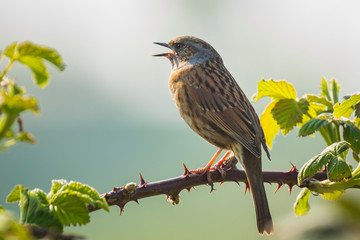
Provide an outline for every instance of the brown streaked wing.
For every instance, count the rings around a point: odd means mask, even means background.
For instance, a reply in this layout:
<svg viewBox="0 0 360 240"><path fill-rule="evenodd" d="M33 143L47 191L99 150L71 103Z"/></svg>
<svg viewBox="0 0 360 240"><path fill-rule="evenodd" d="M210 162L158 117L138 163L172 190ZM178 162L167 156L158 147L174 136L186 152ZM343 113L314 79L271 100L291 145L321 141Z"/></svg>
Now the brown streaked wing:
<svg viewBox="0 0 360 240"><path fill-rule="evenodd" d="M207 119L215 124L235 140L239 142L247 149L257 157L261 157L261 137L257 136L261 133L261 126L255 119L257 118L256 114L249 102L243 103L239 101L232 101L225 98L220 93L214 92L214 93L202 86L198 86L187 84L188 95L191 99L204 113L204 115ZM239 88L237 85L235 88Z"/></svg>

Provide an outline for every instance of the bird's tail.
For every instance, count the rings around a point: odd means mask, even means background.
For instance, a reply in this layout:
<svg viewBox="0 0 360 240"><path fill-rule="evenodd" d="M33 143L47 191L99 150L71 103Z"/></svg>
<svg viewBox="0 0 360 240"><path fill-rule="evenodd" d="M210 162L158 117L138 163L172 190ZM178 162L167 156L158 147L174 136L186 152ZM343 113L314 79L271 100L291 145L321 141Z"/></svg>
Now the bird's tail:
<svg viewBox="0 0 360 240"><path fill-rule="evenodd" d="M255 207L257 223L258 230L260 234L264 234L264 232L269 235L273 232L273 225L271 216L264 187L262 174L261 159L255 156L246 149L244 148L241 156L236 156L238 160L240 160L246 173L250 189L251 190Z"/></svg>

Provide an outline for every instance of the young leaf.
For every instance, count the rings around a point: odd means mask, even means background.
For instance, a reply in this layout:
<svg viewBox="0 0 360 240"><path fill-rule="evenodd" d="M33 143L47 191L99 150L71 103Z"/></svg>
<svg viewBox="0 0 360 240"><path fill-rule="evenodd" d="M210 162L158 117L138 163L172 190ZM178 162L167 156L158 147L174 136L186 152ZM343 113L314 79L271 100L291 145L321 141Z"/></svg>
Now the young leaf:
<svg viewBox="0 0 360 240"><path fill-rule="evenodd" d="M36 140L32 135L31 133L27 132L23 132L25 131L21 132L15 137L16 142L17 141L19 141L31 143L35 143L36 141Z"/></svg>
<svg viewBox="0 0 360 240"><path fill-rule="evenodd" d="M265 111L261 114L260 118L260 122L264 132L266 142L270 149L272 148L272 144L273 140L275 137L275 135L279 133L280 127L274 119L272 114L271 113L272 110L276 103L276 101L273 101L275 102L271 102L266 108Z"/></svg>
<svg viewBox="0 0 360 240"><path fill-rule="evenodd" d="M51 201L51 205L53 210L56 217L62 224L67 226L72 225L76 226L78 224L80 225L88 223L90 220L89 212L87 208L85 203L81 200L78 193L75 193L68 191L64 192L59 192L52 197L55 198Z"/></svg>
<svg viewBox="0 0 360 240"><path fill-rule="evenodd" d="M327 174L329 179L333 181L340 181L351 177L351 170L349 166L345 161L338 157L332 157L328 165Z"/></svg>
<svg viewBox="0 0 360 240"><path fill-rule="evenodd" d="M273 99L273 100L290 99L296 99L296 92L293 86L285 81L272 81L274 80L265 81L263 78L258 84L258 90L257 94L253 96L252 101L258 101L260 98L265 97L269 97Z"/></svg>
<svg viewBox="0 0 360 240"><path fill-rule="evenodd" d="M43 190L36 188L30 192L31 194L35 196L40 200L41 204L49 204L49 200L46 194Z"/></svg>
<svg viewBox="0 0 360 240"><path fill-rule="evenodd" d="M350 145L348 142L344 141L340 141L333 144L324 149L321 154L330 154L334 156L337 156L349 149Z"/></svg>
<svg viewBox="0 0 360 240"><path fill-rule="evenodd" d="M350 122L344 122L343 127L344 130L343 133L344 140L350 143L352 150L358 154L360 153L360 130L354 123Z"/></svg>
<svg viewBox="0 0 360 240"><path fill-rule="evenodd" d="M349 118L353 111L354 111L353 107L359 103L360 103L360 94L354 94L348 99L343 101L343 103L336 103L334 107L334 117L338 118L343 117Z"/></svg>
<svg viewBox="0 0 360 240"><path fill-rule="evenodd" d="M16 48L17 42L15 42L11 44L12 45L7 46L4 52L4 55L10 58L11 60L15 54L15 50Z"/></svg>
<svg viewBox="0 0 360 240"><path fill-rule="evenodd" d="M33 74L34 79L36 84L43 88L44 87L47 85L49 77L49 72L48 74L47 69L41 58L26 56L20 56L18 60L22 63L30 68Z"/></svg>
<svg viewBox="0 0 360 240"><path fill-rule="evenodd" d="M338 99L340 88L340 87L335 79L332 79L331 81L331 85L333 100L334 104L338 102L339 99Z"/></svg>
<svg viewBox="0 0 360 240"><path fill-rule="evenodd" d="M314 118L312 119L311 119L302 126L299 130L298 136L302 136L302 137L310 135L314 133L322 128L330 122L326 119Z"/></svg>
<svg viewBox="0 0 360 240"><path fill-rule="evenodd" d="M87 202L87 204L90 204L94 206L94 207L98 207L103 209L109 212L109 209L105 199L101 198L100 197L99 193L93 188L85 184L84 184L77 182L72 181L65 186L60 190L65 191L72 191L80 193L83 198L85 196L89 198L90 202Z"/></svg>
<svg viewBox="0 0 360 240"><path fill-rule="evenodd" d="M40 204L40 203L39 199L29 194L29 190L26 188L24 188L20 190L20 200L19 204L20 208L20 221L22 224L29 223L34 223L34 221L35 215L39 208Z"/></svg>
<svg viewBox="0 0 360 240"><path fill-rule="evenodd" d="M309 189L305 188L303 188L297 197L296 201L294 205L295 214L298 216L302 216L306 215L309 211L310 210L310 206L308 200L311 192Z"/></svg>
<svg viewBox="0 0 360 240"><path fill-rule="evenodd" d="M326 106L328 111L332 111L333 109L333 104L329 101L323 96L319 97L315 95L311 95L309 94L305 96L309 103L313 103L320 104L324 106Z"/></svg>
<svg viewBox="0 0 360 240"><path fill-rule="evenodd" d="M34 240L30 233L26 227L20 224L9 214L0 206L0 223L1 221L0 228L0 239L5 240Z"/></svg>
<svg viewBox="0 0 360 240"><path fill-rule="evenodd" d="M321 91L320 96L322 96L327 97L325 98L329 101L332 101L329 91L327 82L324 77L323 79L322 77L321 87Z"/></svg>
<svg viewBox="0 0 360 240"><path fill-rule="evenodd" d="M63 179L58 179L60 180L52 180L52 184L51 189L49 194L49 198L51 198L51 196L57 193L63 186L67 184L67 181Z"/></svg>
<svg viewBox="0 0 360 240"><path fill-rule="evenodd" d="M323 169L326 164L327 164L329 160L332 156L333 155L329 154L324 153L326 154L321 154L317 155L309 160L310 161L306 162L300 170L298 176L298 184L301 185L304 181L307 178L312 176L317 172Z"/></svg>
<svg viewBox="0 0 360 240"><path fill-rule="evenodd" d="M280 126L284 135L285 135L297 125L297 124L302 122L303 116L307 111L308 109L308 105L309 105L307 101L303 99L301 99L297 101L293 99L282 99L277 102L271 111L273 117L277 122Z"/></svg>
<svg viewBox="0 0 360 240"><path fill-rule="evenodd" d="M6 202L11 203L16 202L20 200L20 192L23 188L23 186L21 185L16 185L13 189L9 194L7 197Z"/></svg>
<svg viewBox="0 0 360 240"><path fill-rule="evenodd" d="M335 191L331 193L322 193L321 195L324 199L331 200L336 200L341 196L343 192L341 191Z"/></svg>
<svg viewBox="0 0 360 240"><path fill-rule="evenodd" d="M26 110L30 110L36 113L38 112L38 107L36 98L31 97L24 95L18 94L13 96L4 91L3 92L0 88L0 97L2 98L1 109L4 113L15 114L17 114L21 112Z"/></svg>
<svg viewBox="0 0 360 240"><path fill-rule="evenodd" d="M17 49L20 56L21 57L27 56L45 59L51 63L55 66L61 71L65 69L65 67L59 54L55 49L35 44L28 41L26 41L19 44L18 45Z"/></svg>

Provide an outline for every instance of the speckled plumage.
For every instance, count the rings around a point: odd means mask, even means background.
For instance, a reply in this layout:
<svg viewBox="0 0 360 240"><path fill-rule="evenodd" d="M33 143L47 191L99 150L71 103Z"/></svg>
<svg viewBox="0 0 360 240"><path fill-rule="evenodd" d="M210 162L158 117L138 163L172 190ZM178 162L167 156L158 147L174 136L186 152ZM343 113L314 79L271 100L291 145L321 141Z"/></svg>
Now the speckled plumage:
<svg viewBox="0 0 360 240"><path fill-rule="evenodd" d="M156 55L166 57L171 61L173 68L170 76L169 87L175 102L184 121L198 134L210 143L222 149L227 149L233 151L236 157L244 167L253 196L257 215L257 220L259 233L272 234L273 227L262 180L261 151L262 145L270 159L268 150L265 143L264 134L257 115L251 104L239 86L224 65L221 57L212 46L200 39L193 37L186 36L176 38L167 43L159 44L174 50L170 53Z"/></svg>

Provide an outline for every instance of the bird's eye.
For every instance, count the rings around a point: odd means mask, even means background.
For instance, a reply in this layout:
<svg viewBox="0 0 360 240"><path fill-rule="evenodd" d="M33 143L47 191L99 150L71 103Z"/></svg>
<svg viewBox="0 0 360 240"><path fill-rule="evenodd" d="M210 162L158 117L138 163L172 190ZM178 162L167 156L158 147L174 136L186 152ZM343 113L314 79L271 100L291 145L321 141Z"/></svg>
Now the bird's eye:
<svg viewBox="0 0 360 240"><path fill-rule="evenodd" d="M184 45L185 44L179 43L175 43L174 47L176 51L180 50Z"/></svg>

